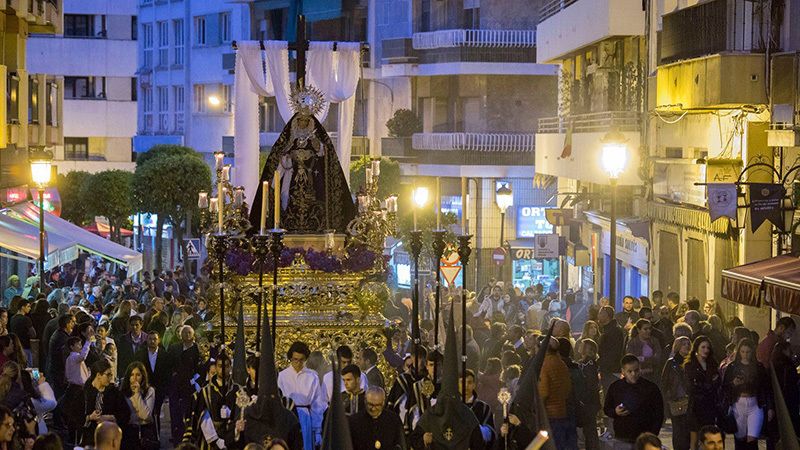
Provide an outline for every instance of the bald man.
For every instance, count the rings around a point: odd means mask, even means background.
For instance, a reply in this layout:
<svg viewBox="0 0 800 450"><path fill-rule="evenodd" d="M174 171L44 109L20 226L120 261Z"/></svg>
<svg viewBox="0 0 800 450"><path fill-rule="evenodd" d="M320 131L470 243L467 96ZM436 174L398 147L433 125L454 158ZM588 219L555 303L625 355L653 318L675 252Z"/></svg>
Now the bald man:
<svg viewBox="0 0 800 450"><path fill-rule="evenodd" d="M122 431L116 423L107 421L105 422L101 422L96 428L94 437L95 441L95 450L119 450L121 445Z"/></svg>

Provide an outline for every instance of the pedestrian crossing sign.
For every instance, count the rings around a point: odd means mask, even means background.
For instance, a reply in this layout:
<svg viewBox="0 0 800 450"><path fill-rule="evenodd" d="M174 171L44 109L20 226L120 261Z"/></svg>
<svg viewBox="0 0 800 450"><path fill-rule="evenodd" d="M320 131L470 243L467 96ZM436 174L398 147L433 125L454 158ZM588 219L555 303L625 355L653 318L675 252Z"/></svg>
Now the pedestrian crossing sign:
<svg viewBox="0 0 800 450"><path fill-rule="evenodd" d="M200 238L188 238L184 239L186 246L187 255L186 255L188 259L200 259Z"/></svg>

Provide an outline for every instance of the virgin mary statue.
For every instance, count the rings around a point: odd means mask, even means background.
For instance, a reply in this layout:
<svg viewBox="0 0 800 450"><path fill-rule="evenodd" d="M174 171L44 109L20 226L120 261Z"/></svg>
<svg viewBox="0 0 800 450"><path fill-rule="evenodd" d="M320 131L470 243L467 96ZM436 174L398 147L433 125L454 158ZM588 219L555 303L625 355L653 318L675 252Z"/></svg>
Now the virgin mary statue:
<svg viewBox="0 0 800 450"><path fill-rule="evenodd" d="M261 181L268 181L270 199L274 198L273 176L276 170L280 173L281 219L280 226L291 233L305 233L312 234L332 230L343 233L356 214L356 208L332 142L328 134L314 114L322 104L321 93L310 87L293 92L292 103L295 113L283 130L270 152L261 176ZM250 219L253 229L258 230L261 215L262 189L258 189L252 204ZM268 201L268 223L274 223L274 201Z"/></svg>

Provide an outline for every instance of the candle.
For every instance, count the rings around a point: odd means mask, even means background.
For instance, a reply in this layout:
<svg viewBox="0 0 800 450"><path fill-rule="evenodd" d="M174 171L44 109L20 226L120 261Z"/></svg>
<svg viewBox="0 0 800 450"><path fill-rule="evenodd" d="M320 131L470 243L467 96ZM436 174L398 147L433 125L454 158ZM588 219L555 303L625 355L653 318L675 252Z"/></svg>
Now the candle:
<svg viewBox="0 0 800 450"><path fill-rule="evenodd" d="M363 212L366 211L367 207L367 195L363 194L358 194L357 196L357 200L358 208L359 212Z"/></svg>
<svg viewBox="0 0 800 450"><path fill-rule="evenodd" d="M461 177L461 190L462 212L461 222L462 232L466 236L468 233L467 225L468 215L468 209L469 205L468 194L468 185L466 177Z"/></svg>
<svg viewBox="0 0 800 450"><path fill-rule="evenodd" d="M198 208L203 209L204 209L209 207L208 200L208 193L206 192L199 192L198 197Z"/></svg>
<svg viewBox="0 0 800 450"><path fill-rule="evenodd" d="M265 234L266 226L266 222L268 203L267 204L268 197L269 181L262 181L262 193L260 225L260 233L261 235Z"/></svg>
<svg viewBox="0 0 800 450"><path fill-rule="evenodd" d="M372 182L373 173L371 168L368 167L365 169L366 185L368 189L371 186Z"/></svg>
<svg viewBox="0 0 800 450"><path fill-rule="evenodd" d="M326 230L325 233L325 250L327 251L331 251L334 249L335 243L335 230Z"/></svg>
<svg viewBox="0 0 800 450"><path fill-rule="evenodd" d="M281 198L280 179L280 173L276 170L274 173L273 183L274 199L274 228L279 230L280 224Z"/></svg>
<svg viewBox="0 0 800 450"><path fill-rule="evenodd" d="M528 448L532 450L539 450L545 443L549 439L549 435L547 431L541 430L536 436L529 446Z"/></svg>
<svg viewBox="0 0 800 450"><path fill-rule="evenodd" d="M222 169L222 180L225 181L229 181L230 177L231 165L227 164L229 165L224 165Z"/></svg>
<svg viewBox="0 0 800 450"><path fill-rule="evenodd" d="M435 190L435 197L436 221L436 229L439 230L441 229L440 214L441 216L441 206L440 177L436 177Z"/></svg>
<svg viewBox="0 0 800 450"><path fill-rule="evenodd" d="M216 152L214 153L215 161L215 171L216 169L218 171L222 169L224 157L224 152L219 151L221 152Z"/></svg>
<svg viewBox="0 0 800 450"><path fill-rule="evenodd" d="M386 200L386 208L389 213L396 213L397 211L397 196L395 195L390 195Z"/></svg>
<svg viewBox="0 0 800 450"><path fill-rule="evenodd" d="M377 178L380 174L380 159L375 159L371 161L371 167L373 176Z"/></svg>
<svg viewBox="0 0 800 450"><path fill-rule="evenodd" d="M224 199L224 189L221 180L218 184L218 232L221 234L223 231L223 221Z"/></svg>
<svg viewBox="0 0 800 450"><path fill-rule="evenodd" d="M209 208L211 212L216 212L218 208L218 204L217 203L218 199L216 198L211 198Z"/></svg>
<svg viewBox="0 0 800 450"><path fill-rule="evenodd" d="M416 231L417 229L417 213L416 198L415 198L417 187L416 182L414 182L412 186L412 200L411 204L412 208L413 226L413 230Z"/></svg>
<svg viewBox="0 0 800 450"><path fill-rule="evenodd" d="M237 186L234 190L234 204L237 208L241 206L243 202L244 194L244 188L241 186Z"/></svg>

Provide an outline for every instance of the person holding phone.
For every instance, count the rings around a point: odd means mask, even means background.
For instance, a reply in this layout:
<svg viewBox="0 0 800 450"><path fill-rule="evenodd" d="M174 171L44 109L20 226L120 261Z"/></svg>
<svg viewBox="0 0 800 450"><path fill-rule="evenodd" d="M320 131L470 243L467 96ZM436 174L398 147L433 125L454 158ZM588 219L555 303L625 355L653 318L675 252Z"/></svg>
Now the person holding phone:
<svg viewBox="0 0 800 450"><path fill-rule="evenodd" d="M657 436L664 422L663 401L662 396L657 385L641 376L640 360L632 354L627 354L622 358L621 363L623 378L612 383L607 392L604 404L604 412L613 422L615 448L631 448L639 435L648 431Z"/></svg>

